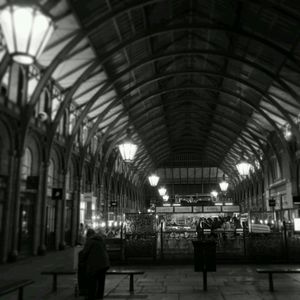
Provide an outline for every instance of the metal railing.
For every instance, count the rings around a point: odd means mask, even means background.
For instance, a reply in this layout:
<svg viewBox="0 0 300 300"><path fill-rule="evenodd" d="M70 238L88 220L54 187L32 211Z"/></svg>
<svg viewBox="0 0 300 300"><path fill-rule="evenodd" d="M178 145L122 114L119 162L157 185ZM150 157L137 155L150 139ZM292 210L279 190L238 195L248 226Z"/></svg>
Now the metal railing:
<svg viewBox="0 0 300 300"><path fill-rule="evenodd" d="M219 229L212 231L208 230L204 231L203 239L212 240L216 241L216 256L218 261L241 262L255 262L278 263L283 262L287 263L292 262L300 262L300 235L294 233L292 229L287 226L283 226L280 230L274 230L269 233L250 233L247 229L225 230ZM174 261L179 260L193 261L194 251L192 241L198 239L196 230L178 230L174 231L168 230L164 231L161 229L153 234L126 234L125 241L125 259L130 258L151 258L154 260L166 261L170 260Z"/></svg>

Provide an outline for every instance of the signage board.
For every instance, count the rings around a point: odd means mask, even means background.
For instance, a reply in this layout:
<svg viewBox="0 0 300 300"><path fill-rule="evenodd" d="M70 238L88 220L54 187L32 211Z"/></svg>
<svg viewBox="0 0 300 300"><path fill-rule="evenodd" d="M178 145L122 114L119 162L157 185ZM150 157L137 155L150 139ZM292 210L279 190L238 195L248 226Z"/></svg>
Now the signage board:
<svg viewBox="0 0 300 300"><path fill-rule="evenodd" d="M177 212L183 213L184 212L192 212L192 207L187 206L185 207L174 207L174 211Z"/></svg>
<svg viewBox="0 0 300 300"><path fill-rule="evenodd" d="M204 211L203 210L202 206L194 206L193 209L194 214L195 213L200 212Z"/></svg>
<svg viewBox="0 0 300 300"><path fill-rule="evenodd" d="M52 191L52 199L55 200L61 200L63 195L63 189L61 188L53 188Z"/></svg>
<svg viewBox="0 0 300 300"><path fill-rule="evenodd" d="M159 213L173 213L173 207L169 206L171 207L156 207L156 212Z"/></svg>
<svg viewBox="0 0 300 300"><path fill-rule="evenodd" d="M293 204L300 204L300 196L293 196Z"/></svg>
<svg viewBox="0 0 300 300"><path fill-rule="evenodd" d="M269 206L271 207L275 207L276 205L276 200L274 198L270 198L272 199L269 199Z"/></svg>
<svg viewBox="0 0 300 300"><path fill-rule="evenodd" d="M222 206L222 211L225 212L238 212L240 211L240 207L237 205L230 205L226 206Z"/></svg>
<svg viewBox="0 0 300 300"><path fill-rule="evenodd" d="M203 212L221 212L221 206L204 206L203 208Z"/></svg>

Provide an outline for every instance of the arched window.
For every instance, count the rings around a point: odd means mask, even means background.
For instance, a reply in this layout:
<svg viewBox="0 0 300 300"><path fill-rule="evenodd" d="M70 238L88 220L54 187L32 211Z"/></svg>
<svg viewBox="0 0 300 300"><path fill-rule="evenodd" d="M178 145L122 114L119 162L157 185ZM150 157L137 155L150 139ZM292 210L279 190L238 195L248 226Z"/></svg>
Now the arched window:
<svg viewBox="0 0 300 300"><path fill-rule="evenodd" d="M22 161L21 178L23 179L27 179L27 177L31 175L32 171L32 153L30 149L28 148L26 148L25 151Z"/></svg>
<svg viewBox="0 0 300 300"><path fill-rule="evenodd" d="M67 191L73 191L74 179L73 169L71 168L69 168L67 173L66 184Z"/></svg>
<svg viewBox="0 0 300 300"><path fill-rule="evenodd" d="M53 159L50 159L48 170L48 187L53 187L54 181L54 163Z"/></svg>
<svg viewBox="0 0 300 300"><path fill-rule="evenodd" d="M271 177L273 181L273 182L280 179L281 177L281 172L279 163L276 157L274 156L273 156L270 161L271 163L271 170L270 168L271 173Z"/></svg>

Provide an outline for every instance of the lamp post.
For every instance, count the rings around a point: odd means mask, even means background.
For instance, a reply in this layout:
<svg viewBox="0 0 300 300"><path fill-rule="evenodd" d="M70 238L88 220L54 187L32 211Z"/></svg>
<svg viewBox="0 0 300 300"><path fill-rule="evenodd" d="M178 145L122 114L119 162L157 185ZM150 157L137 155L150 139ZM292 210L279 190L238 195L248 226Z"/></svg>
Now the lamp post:
<svg viewBox="0 0 300 300"><path fill-rule="evenodd" d="M37 5L32 3L32 1L16 1L8 4L0 13L0 22L2 30L6 43L9 54L10 54L15 62L22 64L29 65L35 62L35 61L43 51L54 30L54 23L51 17L43 12L41 8Z"/></svg>

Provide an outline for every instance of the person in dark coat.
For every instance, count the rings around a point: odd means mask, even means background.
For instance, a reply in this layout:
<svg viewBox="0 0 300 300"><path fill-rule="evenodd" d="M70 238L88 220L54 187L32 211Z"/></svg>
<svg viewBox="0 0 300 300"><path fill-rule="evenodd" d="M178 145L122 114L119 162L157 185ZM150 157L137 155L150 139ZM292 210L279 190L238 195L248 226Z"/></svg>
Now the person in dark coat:
<svg viewBox="0 0 300 300"><path fill-rule="evenodd" d="M79 256L80 264L85 264L85 271L87 294L87 300L103 299L105 284L105 279L106 271L109 269L110 265L109 257L106 248L105 244L104 239L100 234L96 234L93 229L88 229L86 236L87 238L85 245Z"/></svg>

